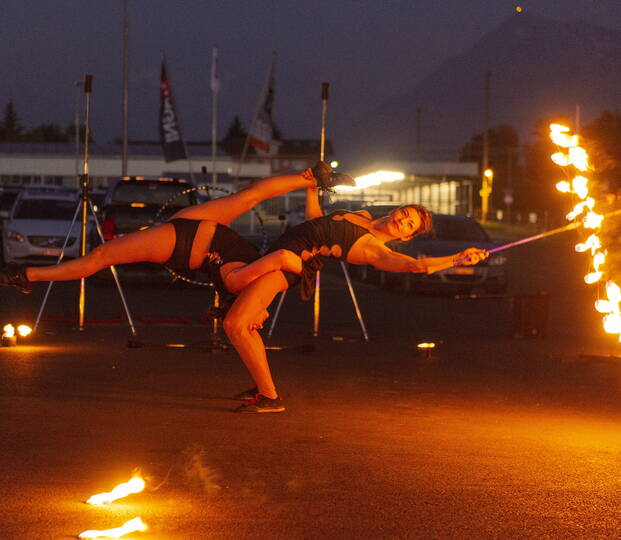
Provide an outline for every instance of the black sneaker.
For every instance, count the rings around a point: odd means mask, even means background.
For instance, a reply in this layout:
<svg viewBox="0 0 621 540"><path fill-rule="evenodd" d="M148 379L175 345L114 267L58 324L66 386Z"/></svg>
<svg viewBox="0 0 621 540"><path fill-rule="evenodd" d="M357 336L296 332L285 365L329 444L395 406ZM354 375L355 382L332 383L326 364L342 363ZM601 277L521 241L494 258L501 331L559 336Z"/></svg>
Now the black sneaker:
<svg viewBox="0 0 621 540"><path fill-rule="evenodd" d="M285 408L280 398L278 397L274 399L269 398L261 394L257 394L253 399L248 401L237 408L234 412L245 413L277 413L285 411Z"/></svg>
<svg viewBox="0 0 621 540"><path fill-rule="evenodd" d="M16 264L10 263L5 266L0 272L0 286L13 286L23 293L28 295L32 290L32 284L26 276L25 268Z"/></svg>
<svg viewBox="0 0 621 540"><path fill-rule="evenodd" d="M256 386L252 388L242 392L238 394L233 397L234 400L243 401L247 401L255 399L258 393L258 386L257 388Z"/></svg>
<svg viewBox="0 0 621 540"><path fill-rule="evenodd" d="M356 184L355 180L349 175L341 173L334 173L331 167L326 163L320 160L312 169L313 174L317 182L318 187L324 190L331 191L334 186L343 185L355 186Z"/></svg>

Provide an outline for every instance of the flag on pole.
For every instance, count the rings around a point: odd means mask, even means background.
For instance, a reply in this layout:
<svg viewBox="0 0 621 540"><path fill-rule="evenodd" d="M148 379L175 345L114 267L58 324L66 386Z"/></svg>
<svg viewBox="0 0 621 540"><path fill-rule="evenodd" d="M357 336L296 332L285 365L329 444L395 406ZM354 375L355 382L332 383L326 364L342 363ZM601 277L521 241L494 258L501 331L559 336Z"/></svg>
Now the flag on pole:
<svg viewBox="0 0 621 540"><path fill-rule="evenodd" d="M218 93L220 89L220 82L218 66L218 49L214 47L212 51L211 79L211 89L213 93Z"/></svg>
<svg viewBox="0 0 621 540"><path fill-rule="evenodd" d="M160 96L159 128L160 140L165 160L167 162L178 160L183 160L187 158L185 148L177 115L174 106L170 82L166 72L166 66L164 57L162 55L161 73Z"/></svg>
<svg viewBox="0 0 621 540"><path fill-rule="evenodd" d="M272 110L274 98L274 66L272 62L268 76L267 83L263 93L255 120L249 132L248 139L248 144L254 147L259 154L269 154L273 138L273 131Z"/></svg>

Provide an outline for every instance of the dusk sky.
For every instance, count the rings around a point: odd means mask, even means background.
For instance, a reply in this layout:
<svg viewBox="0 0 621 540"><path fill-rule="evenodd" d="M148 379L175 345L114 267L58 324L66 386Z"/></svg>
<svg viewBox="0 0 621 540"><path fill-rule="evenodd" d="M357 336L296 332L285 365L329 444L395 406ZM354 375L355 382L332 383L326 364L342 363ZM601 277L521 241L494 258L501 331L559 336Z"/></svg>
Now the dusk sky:
<svg viewBox="0 0 621 540"><path fill-rule="evenodd" d="M450 57L467 50L486 33L514 15L517 4L526 12L559 20L580 20L621 30L621 2L617 0L527 0L521 3L509 0L396 0L392 1L342 0L292 1L275 0L219 2L203 0L130 0L130 138L156 140L160 51L166 52L173 89L186 140L208 140L211 136L211 97L209 79L212 46L218 46L220 58L219 137L237 113L248 127L273 51L277 53L274 117L285 137L318 138L321 118L320 82L331 82L327 135L338 144L346 144L348 123L373 109L377 104L410 88ZM52 121L64 127L73 119L76 102L76 84L87 72L94 75L92 127L97 142L107 142L121 133L121 68L123 0L3 0L0 12L0 106L12 99L25 128Z"/></svg>

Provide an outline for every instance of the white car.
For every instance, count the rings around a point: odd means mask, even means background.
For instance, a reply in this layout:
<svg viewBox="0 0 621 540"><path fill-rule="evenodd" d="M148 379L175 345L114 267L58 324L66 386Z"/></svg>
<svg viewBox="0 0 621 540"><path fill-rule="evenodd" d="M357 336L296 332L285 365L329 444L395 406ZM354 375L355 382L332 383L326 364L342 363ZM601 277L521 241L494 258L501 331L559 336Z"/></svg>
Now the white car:
<svg viewBox="0 0 621 540"><path fill-rule="evenodd" d="M24 190L18 197L5 224L3 232L3 253L5 263L52 264L58 259L67 236L69 236L64 255L67 259L79 256L81 217L80 213L69 235L69 229L79 201L77 193L64 191ZM87 225L90 232L90 218Z"/></svg>

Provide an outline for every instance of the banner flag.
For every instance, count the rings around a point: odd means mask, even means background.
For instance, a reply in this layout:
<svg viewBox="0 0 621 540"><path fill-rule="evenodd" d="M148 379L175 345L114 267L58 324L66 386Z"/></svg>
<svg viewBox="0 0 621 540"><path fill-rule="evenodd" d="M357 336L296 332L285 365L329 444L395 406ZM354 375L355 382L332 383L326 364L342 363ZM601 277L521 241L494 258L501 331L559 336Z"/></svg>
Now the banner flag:
<svg viewBox="0 0 621 540"><path fill-rule="evenodd" d="M260 103L257 115L248 135L248 144L254 147L259 154L269 154L273 138L273 131L272 110L274 98L274 64L271 65L263 98Z"/></svg>
<svg viewBox="0 0 621 540"><path fill-rule="evenodd" d="M220 81L218 65L218 49L213 47L212 54L211 77L211 89L213 93L218 93L220 90Z"/></svg>
<svg viewBox="0 0 621 540"><path fill-rule="evenodd" d="M160 97L159 128L160 140L165 161L168 162L187 159L185 148L176 112L173 103L171 86L166 71L165 59L162 57L161 72Z"/></svg>

